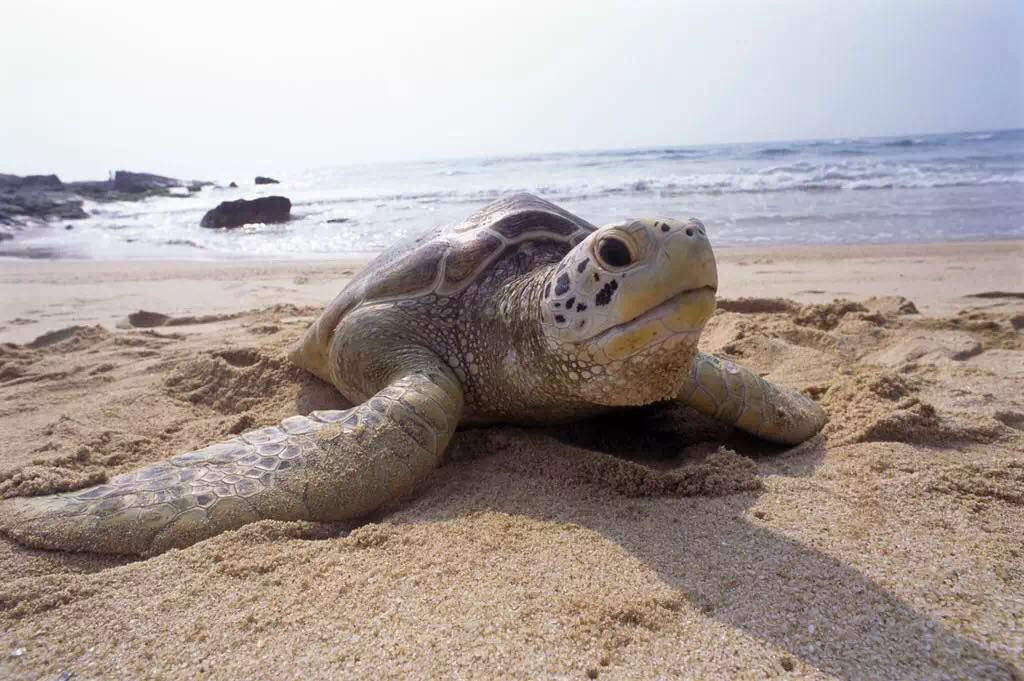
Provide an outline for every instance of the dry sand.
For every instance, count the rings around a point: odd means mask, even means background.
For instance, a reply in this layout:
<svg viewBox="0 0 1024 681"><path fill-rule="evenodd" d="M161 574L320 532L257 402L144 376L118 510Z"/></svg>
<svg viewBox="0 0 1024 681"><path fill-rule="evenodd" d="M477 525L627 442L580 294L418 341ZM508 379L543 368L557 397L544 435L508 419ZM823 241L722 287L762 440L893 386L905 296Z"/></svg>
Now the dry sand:
<svg viewBox="0 0 1024 681"><path fill-rule="evenodd" d="M415 494L354 529L268 521L145 561L32 551L0 539L0 678L207 678L661 678L1024 679L1024 242L870 247L719 250L722 302L701 344L815 396L832 418L824 434L790 451L756 442L673 406L560 429L489 428L459 433L446 463ZM0 496L71 489L299 412L344 405L328 386L286 365L284 352L359 263L88 263L2 262L0 271L0 453Z"/></svg>

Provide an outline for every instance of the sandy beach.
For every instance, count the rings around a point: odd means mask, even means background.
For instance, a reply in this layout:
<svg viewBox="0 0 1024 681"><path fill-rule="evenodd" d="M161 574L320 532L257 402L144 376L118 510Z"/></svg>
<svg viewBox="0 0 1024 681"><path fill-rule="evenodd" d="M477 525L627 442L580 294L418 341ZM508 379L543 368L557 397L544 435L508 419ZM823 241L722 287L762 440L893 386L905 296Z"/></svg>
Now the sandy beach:
<svg viewBox="0 0 1024 681"><path fill-rule="evenodd" d="M267 521L146 560L37 551L0 539L0 678L148 679L331 678L652 678L1024 679L1024 240L967 243L718 249L721 304L703 334L701 348L738 361L819 401L831 419L824 433L793 449L770 446L676 407L656 407L599 422L547 429L496 427L459 432L443 465L411 497L348 527ZM0 261L0 455L0 497L71 490L294 414L348 406L327 384L288 365L284 354L362 262L65 262Z"/></svg>

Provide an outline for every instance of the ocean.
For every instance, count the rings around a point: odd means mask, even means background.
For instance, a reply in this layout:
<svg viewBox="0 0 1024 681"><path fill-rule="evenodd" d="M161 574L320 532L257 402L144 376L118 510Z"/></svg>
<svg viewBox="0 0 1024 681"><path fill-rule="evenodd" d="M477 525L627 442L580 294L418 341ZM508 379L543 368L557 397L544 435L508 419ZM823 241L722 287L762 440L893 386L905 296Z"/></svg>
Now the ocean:
<svg viewBox="0 0 1024 681"><path fill-rule="evenodd" d="M186 197L162 197L136 202L86 203L89 219L20 233L16 239L0 243L0 255L45 254L55 257L97 259L316 259L377 252L403 237L437 225L456 222L497 197L522 190L538 194L599 225L634 216L700 217L716 246L909 242L1024 238L1024 129L950 134L667 147L326 167L279 178L280 185L254 186L248 178L220 178L220 184L239 181L239 189L209 187ZM198 226L204 213L222 201L282 194L293 202L293 219L286 224L249 226L234 230L209 230Z"/></svg>

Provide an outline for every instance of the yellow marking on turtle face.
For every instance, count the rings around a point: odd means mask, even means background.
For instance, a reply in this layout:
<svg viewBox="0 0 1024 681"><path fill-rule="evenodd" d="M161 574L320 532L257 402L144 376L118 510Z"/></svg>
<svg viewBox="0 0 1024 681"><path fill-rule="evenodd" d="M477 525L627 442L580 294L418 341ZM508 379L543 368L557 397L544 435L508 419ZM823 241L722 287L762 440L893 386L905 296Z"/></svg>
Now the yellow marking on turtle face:
<svg viewBox="0 0 1024 681"><path fill-rule="evenodd" d="M658 285L658 282L645 286L636 288L636 290L626 291L621 287L617 290L618 303L617 314L622 319L634 319L651 310L672 296L672 291L668 290L668 285Z"/></svg>
<svg viewBox="0 0 1024 681"><path fill-rule="evenodd" d="M709 290L706 295L700 294L693 296L693 300L687 302L663 318L664 324L673 331L678 332L700 329L711 316L715 309L715 301L714 296Z"/></svg>
<svg viewBox="0 0 1024 681"><path fill-rule="evenodd" d="M605 345L605 351L609 358L613 360L622 359L631 355L655 341L669 334L660 320L653 320L629 330L618 334Z"/></svg>

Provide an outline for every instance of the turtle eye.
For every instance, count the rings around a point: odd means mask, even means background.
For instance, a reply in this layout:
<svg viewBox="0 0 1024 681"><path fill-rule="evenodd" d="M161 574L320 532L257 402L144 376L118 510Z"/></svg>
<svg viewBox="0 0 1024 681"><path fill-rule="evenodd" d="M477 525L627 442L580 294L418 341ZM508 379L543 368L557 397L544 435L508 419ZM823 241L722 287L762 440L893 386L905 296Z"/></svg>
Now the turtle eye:
<svg viewBox="0 0 1024 681"><path fill-rule="evenodd" d="M627 243L621 239L613 236L608 236L600 239L597 245L596 253L600 261L609 268L621 268L629 266L633 261L633 256Z"/></svg>

